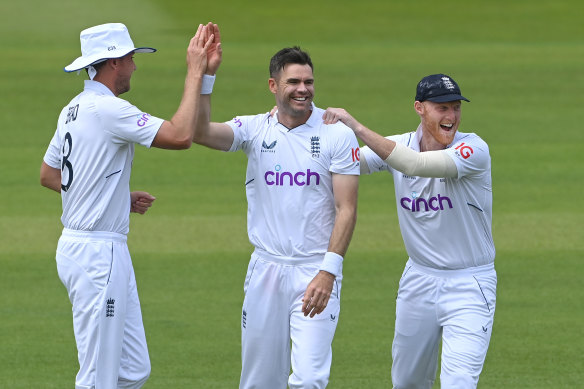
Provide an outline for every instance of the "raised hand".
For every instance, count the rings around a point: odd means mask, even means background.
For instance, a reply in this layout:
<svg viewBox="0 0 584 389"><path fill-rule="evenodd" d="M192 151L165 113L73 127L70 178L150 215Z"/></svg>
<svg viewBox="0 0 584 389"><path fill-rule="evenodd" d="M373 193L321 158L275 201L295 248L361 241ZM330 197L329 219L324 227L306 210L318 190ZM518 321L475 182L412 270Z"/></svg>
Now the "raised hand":
<svg viewBox="0 0 584 389"><path fill-rule="evenodd" d="M342 122L349 127L354 131L359 123L345 110L341 108L334 108L328 107L323 115L323 120L325 124L333 124L340 120Z"/></svg>
<svg viewBox="0 0 584 389"><path fill-rule="evenodd" d="M187 51L187 66L189 70L195 72L195 74L203 74L207 70L208 64L207 52L214 39L214 35L208 33L207 26L200 24L195 35L190 42Z"/></svg>
<svg viewBox="0 0 584 389"><path fill-rule="evenodd" d="M210 22L206 26L206 32L207 36L213 36L213 40L207 50L207 70L205 74L214 75L218 69L221 63L222 59L222 51L220 34L219 30L218 25Z"/></svg>

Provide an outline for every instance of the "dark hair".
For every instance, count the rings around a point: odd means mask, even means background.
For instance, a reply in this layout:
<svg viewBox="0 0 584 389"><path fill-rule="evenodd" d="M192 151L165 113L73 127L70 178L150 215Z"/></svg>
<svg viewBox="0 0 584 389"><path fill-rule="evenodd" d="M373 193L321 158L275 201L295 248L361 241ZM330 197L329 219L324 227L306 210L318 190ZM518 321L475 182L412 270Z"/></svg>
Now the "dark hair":
<svg viewBox="0 0 584 389"><path fill-rule="evenodd" d="M313 71L314 68L311 59L308 53L302 50L297 46L289 48L285 48L279 51L271 58L269 67L270 77L275 77L286 65L291 64L309 65Z"/></svg>

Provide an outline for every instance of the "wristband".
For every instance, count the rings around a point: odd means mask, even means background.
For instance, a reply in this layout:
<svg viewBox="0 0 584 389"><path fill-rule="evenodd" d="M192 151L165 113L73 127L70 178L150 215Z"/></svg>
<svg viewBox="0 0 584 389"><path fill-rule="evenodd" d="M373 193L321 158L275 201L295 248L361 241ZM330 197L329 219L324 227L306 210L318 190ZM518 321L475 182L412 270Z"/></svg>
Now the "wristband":
<svg viewBox="0 0 584 389"><path fill-rule="evenodd" d="M215 75L210 75L204 74L203 76L201 90L201 94L207 95L212 93L213 87L216 77Z"/></svg>
<svg viewBox="0 0 584 389"><path fill-rule="evenodd" d="M319 270L327 271L332 274L336 277L340 276L342 273L342 267L343 257L337 253L331 252L326 252L326 253L322 262Z"/></svg>

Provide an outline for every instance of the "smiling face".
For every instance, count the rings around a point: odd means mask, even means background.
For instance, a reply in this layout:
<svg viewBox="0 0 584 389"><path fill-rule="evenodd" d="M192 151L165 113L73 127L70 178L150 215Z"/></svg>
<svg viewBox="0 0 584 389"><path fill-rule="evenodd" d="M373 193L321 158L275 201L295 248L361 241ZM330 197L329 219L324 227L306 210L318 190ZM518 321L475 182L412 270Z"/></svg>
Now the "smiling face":
<svg viewBox="0 0 584 389"><path fill-rule="evenodd" d="M438 150L443 149L452 143L461 120L461 100L439 103L428 101L421 102L415 101L415 108L420 117L423 130L423 134L420 146L422 151Z"/></svg>
<svg viewBox="0 0 584 389"><path fill-rule="evenodd" d="M304 65L296 64L287 64L275 77L269 78L269 87L271 91L275 96L278 109L278 118L280 122L289 128L293 128L306 122L310 116L312 108L311 104L314 96L314 80L312 68L308 64Z"/></svg>

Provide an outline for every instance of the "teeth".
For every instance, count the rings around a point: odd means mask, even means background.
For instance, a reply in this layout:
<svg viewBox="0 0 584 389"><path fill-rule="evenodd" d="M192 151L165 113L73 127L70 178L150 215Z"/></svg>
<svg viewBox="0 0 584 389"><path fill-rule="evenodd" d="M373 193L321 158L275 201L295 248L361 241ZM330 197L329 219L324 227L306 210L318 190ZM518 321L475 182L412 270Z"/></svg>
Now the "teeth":
<svg viewBox="0 0 584 389"><path fill-rule="evenodd" d="M449 127L447 128L452 128L453 124L442 124L442 126Z"/></svg>
<svg viewBox="0 0 584 389"><path fill-rule="evenodd" d="M304 98L293 98L294 100L301 101L305 101L306 100L305 96Z"/></svg>

